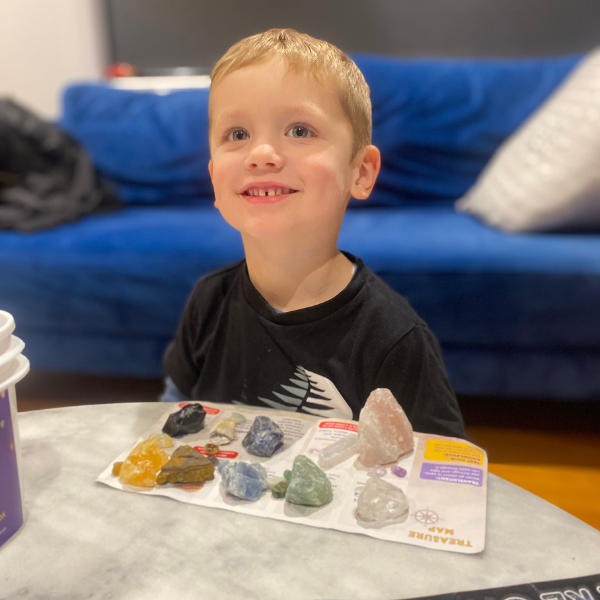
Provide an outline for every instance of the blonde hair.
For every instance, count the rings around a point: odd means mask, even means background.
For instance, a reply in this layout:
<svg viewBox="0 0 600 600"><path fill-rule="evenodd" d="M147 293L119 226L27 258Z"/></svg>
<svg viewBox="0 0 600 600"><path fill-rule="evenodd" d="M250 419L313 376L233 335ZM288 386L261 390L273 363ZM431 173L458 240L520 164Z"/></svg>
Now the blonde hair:
<svg viewBox="0 0 600 600"><path fill-rule="evenodd" d="M296 73L308 72L321 84L327 79L332 79L337 86L342 110L350 123L353 133L352 160L360 150L371 143L371 105L369 89L362 73L351 59L343 52L331 44L291 29L272 29L263 33L248 37L233 45L216 64L211 75L211 89L229 74L237 70L277 55L282 55L288 68Z"/></svg>

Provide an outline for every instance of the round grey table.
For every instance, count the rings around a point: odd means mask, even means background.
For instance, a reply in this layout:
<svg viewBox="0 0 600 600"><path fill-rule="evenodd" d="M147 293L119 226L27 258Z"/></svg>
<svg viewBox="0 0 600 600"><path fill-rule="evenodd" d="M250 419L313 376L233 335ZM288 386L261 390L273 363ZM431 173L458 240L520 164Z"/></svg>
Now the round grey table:
<svg viewBox="0 0 600 600"><path fill-rule="evenodd" d="M167 498L149 497L118 491L93 481L100 472L166 411L166 406L152 402L78 407L21 413L19 419L21 434L27 520L20 532L0 549L0 599L154 599L263 600L281 598L288 600L332 599L353 600L398 599L589 575L600 572L600 532L539 498L493 475L489 475L486 550L476 555L455 554L369 538L365 536L315 528L181 503Z"/></svg>

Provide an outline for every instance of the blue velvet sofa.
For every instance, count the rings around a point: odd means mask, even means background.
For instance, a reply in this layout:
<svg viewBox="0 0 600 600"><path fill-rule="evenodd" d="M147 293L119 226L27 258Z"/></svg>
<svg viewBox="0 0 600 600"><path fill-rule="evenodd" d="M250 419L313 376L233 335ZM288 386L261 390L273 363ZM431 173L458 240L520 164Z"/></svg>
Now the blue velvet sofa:
<svg viewBox="0 0 600 600"><path fill-rule="evenodd" d="M338 246L359 256L392 287L404 295L428 323L440 341L451 380L458 394L600 400L600 234L506 234L454 210L453 202L468 190L497 148L552 92L582 57L506 60L406 60L368 56L354 57L371 87L373 107L373 141L382 151L383 165L377 186L368 204L350 203ZM160 378L162 352L173 334L189 291L199 277L243 256L240 238L223 220L214 206L207 166L207 90L189 90L163 95L115 90L108 86L81 84L66 89L60 125L86 147L98 169L114 181L124 208L34 233L0 232L0 307L12 313L34 369Z"/></svg>

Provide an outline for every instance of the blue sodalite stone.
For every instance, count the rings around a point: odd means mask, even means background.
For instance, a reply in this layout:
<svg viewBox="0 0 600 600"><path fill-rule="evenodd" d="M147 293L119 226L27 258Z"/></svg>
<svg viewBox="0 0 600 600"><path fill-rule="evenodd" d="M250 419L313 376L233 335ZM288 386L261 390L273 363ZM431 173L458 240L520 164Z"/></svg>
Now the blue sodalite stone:
<svg viewBox="0 0 600 600"><path fill-rule="evenodd" d="M240 499L251 501L255 501L259 499L262 493L267 487L267 473L264 467L259 464L252 464L244 462L228 462L219 468L222 478L222 483L226 492Z"/></svg>
<svg viewBox="0 0 600 600"><path fill-rule="evenodd" d="M283 445L283 441L284 433L276 423L266 416L257 416L248 432L242 442L243 447L251 454L262 457L271 457L275 451Z"/></svg>

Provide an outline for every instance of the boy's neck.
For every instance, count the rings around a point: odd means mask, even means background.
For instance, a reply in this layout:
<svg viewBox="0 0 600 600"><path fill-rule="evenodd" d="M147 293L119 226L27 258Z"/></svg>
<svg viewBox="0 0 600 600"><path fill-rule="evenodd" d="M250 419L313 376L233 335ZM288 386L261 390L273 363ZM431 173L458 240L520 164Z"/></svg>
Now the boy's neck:
<svg viewBox="0 0 600 600"><path fill-rule="evenodd" d="M286 247L244 239L244 243L249 277L254 286L272 308L285 312L311 307L331 299L341 292L352 279L354 264L334 246L325 250L321 248L299 248L291 244Z"/></svg>

